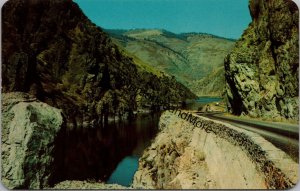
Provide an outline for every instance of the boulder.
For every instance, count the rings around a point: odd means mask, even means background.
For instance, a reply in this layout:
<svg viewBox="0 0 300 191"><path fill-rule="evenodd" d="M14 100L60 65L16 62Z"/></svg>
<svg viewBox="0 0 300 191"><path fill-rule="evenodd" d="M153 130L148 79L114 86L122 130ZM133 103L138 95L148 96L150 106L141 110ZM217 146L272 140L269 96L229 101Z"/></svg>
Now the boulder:
<svg viewBox="0 0 300 191"><path fill-rule="evenodd" d="M28 94L16 92L17 93L3 93L2 96L2 146L2 182L4 186L10 189L20 189L24 188L35 189L40 189L48 185L49 179L54 167L54 143L63 123L63 118L61 114L61 110L57 109L39 101Z"/></svg>

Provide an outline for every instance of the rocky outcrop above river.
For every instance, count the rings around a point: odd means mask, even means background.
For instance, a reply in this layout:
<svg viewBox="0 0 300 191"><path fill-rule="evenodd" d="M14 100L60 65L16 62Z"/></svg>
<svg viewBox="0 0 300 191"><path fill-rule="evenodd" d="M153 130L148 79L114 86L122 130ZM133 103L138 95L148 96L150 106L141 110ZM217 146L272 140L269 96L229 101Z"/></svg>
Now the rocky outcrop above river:
<svg viewBox="0 0 300 191"><path fill-rule="evenodd" d="M244 130L240 129L228 124L207 119L207 118L197 116L197 128L188 120L183 120L187 115L178 115L178 112L166 112L161 115L159 126L161 131L150 146L144 152L139 161L139 167L134 177L133 188L144 189L284 189L293 187L298 182L298 164L292 160L289 156L257 134Z"/></svg>
<svg viewBox="0 0 300 191"><path fill-rule="evenodd" d="M256 0L250 0L249 7L252 18L252 22L241 37L237 42L233 51L225 59L225 72L229 109L234 114L241 115L248 115L252 117L279 118L284 118L298 120L299 112L299 104L298 97L299 91L298 87L299 83L298 75L299 69L299 11L295 3L290 0L278 0L274 1Z"/></svg>
<svg viewBox="0 0 300 191"><path fill-rule="evenodd" d="M35 189L40 189L48 185L52 174L54 170L54 144L58 134L63 124L63 119L61 110L57 109L39 101L28 94L22 93L2 93L2 119L1 144L2 158L1 162L2 166L2 184L9 189L20 189L24 188Z"/></svg>

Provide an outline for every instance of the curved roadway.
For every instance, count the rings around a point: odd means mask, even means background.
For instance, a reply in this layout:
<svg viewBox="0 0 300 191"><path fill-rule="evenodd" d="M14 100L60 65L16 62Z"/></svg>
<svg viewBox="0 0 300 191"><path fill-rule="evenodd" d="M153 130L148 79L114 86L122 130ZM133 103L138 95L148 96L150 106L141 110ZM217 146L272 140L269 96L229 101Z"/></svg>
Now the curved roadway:
<svg viewBox="0 0 300 191"><path fill-rule="evenodd" d="M259 134L267 140L291 156L294 161L299 162L299 126L296 124L291 124L275 122L269 122L254 120L243 119L236 117L232 117L224 116L222 112L197 112L198 115L204 116L213 119L229 123L237 127L245 129Z"/></svg>

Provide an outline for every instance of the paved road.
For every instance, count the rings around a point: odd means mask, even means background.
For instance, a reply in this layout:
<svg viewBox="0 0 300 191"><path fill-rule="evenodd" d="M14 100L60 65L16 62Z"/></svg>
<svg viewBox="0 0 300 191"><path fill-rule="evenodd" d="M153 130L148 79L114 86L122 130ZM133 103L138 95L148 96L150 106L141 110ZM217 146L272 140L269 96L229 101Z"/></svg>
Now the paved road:
<svg viewBox="0 0 300 191"><path fill-rule="evenodd" d="M275 122L267 122L255 120L241 119L237 117L233 117L223 116L221 112L209 112L205 113L201 112L197 112L198 115L204 116L213 119L229 123L235 126L254 132L259 134L276 146L285 152L293 158L297 162L299 162L299 126L295 124L290 124Z"/></svg>

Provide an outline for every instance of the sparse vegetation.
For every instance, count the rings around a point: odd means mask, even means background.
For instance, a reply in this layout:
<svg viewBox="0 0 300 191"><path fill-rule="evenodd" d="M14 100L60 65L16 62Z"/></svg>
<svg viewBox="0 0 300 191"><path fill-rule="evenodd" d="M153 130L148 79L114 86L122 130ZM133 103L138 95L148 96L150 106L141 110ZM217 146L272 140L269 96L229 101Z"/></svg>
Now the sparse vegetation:
<svg viewBox="0 0 300 191"><path fill-rule="evenodd" d="M190 89L199 96L206 95L216 95L221 96L224 91L224 72L220 72L222 67L223 71L223 60L233 47L234 43L233 39L227 39L204 33L191 33L175 34L164 30L152 29L154 30L139 29L135 30L105 30L112 35L113 39L118 45L126 50L144 63L171 76L174 75L176 79ZM213 78L217 78L214 82L208 81ZM218 72L213 69L218 68ZM212 72L214 76L210 76Z"/></svg>

